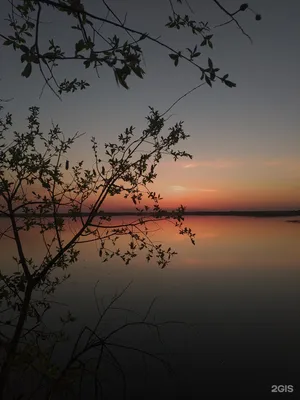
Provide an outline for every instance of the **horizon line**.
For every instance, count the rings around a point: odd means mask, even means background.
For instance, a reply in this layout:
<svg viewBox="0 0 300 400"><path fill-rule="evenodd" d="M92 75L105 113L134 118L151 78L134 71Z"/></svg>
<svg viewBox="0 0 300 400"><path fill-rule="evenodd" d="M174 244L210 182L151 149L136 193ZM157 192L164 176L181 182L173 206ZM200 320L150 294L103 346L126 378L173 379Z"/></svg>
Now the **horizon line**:
<svg viewBox="0 0 300 400"><path fill-rule="evenodd" d="M183 215L223 215L247 215L251 216L260 215L266 215L283 216L296 215L300 216L300 208L298 209L288 210L284 209L274 210L206 210L184 211ZM109 215L113 216L122 215L138 215L143 216L157 214L157 213L149 211L100 211L95 215ZM85 212L72 213L66 212L62 212L55 214L58 216L65 216L69 217L76 216L87 216L91 212L87 211ZM40 216L40 214L32 212L34 213L15 213L14 215L17 217L32 215ZM159 214L163 215L172 213L172 210L162 210ZM9 218L9 215L2 214L1 212L0 217L4 217ZM41 216L53 216L53 213L48 213Z"/></svg>

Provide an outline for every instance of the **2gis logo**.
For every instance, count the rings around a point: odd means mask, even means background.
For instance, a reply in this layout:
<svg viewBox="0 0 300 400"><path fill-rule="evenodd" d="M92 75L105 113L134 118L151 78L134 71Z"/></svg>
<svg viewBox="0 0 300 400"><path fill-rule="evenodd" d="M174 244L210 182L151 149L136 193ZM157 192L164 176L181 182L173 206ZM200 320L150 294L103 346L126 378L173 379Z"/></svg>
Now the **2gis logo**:
<svg viewBox="0 0 300 400"><path fill-rule="evenodd" d="M294 391L294 386L292 385L272 385L271 388L271 392L274 393L293 393Z"/></svg>

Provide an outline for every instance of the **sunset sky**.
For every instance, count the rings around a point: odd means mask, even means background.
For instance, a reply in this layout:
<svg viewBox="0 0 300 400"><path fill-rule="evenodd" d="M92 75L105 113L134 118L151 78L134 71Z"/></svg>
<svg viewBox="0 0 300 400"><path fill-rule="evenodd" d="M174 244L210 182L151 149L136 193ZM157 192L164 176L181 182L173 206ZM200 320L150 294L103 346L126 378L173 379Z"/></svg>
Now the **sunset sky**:
<svg viewBox="0 0 300 400"><path fill-rule="evenodd" d="M193 155L193 159L181 160L175 163L169 158L164 159L159 166L157 179L153 189L164 197L162 207L175 207L182 203L189 210L215 210L300 209L300 83L299 72L300 4L298 0L249 0L249 6L262 15L262 20L258 23L251 12L240 13L240 22L253 39L253 44L232 24L214 30L213 50L203 48L199 62L206 67L209 56L220 69L221 74L229 73L229 78L237 84L236 88L230 89L220 83L200 88L179 102L170 112L167 127L183 119L186 133L191 135L190 139L182 144L183 148ZM85 71L83 66L66 61L59 70L59 77L69 76L88 79L91 85L87 90L64 96L61 103L47 88L39 100L43 80L36 66L29 80L21 77L22 65L17 54L11 49L0 47L0 84L1 98L14 98L6 107L13 113L16 130L22 130L30 105L41 106L41 123L46 131L51 125L51 121L58 123L66 135L72 135L77 131L87 133L74 146L70 154L70 164L83 159L89 161L92 153L89 139L94 135L102 148L107 141L115 142L119 134L132 124L137 134L146 127L145 119L151 106L163 113L179 96L200 83L198 70L182 60L176 69L166 50L152 43L144 42L146 75L143 80L133 77L128 80L130 91L117 86L112 71L107 68L100 69L100 79L90 70ZM200 44L200 38L184 31L170 30L164 27L170 13L169 2L165 0L109 0L110 4L123 20L127 10L126 24L135 29L148 32L178 50ZM54 14L50 11L41 16L43 23L41 34L46 39L52 37L66 49L72 45L71 34L66 31L63 17L54 19ZM190 0L190 4L196 13L194 19L208 21L213 26L226 21L226 17L211 0ZM102 2L93 0L84 1L86 10L105 16ZM106 210L128 209L129 204L117 198L110 198ZM238 8L243 1L223 0L222 4L232 11ZM10 10L8 2L4 1L0 12L2 22ZM104 34L119 32L105 26L101 29ZM182 5L183 13L190 13Z"/></svg>

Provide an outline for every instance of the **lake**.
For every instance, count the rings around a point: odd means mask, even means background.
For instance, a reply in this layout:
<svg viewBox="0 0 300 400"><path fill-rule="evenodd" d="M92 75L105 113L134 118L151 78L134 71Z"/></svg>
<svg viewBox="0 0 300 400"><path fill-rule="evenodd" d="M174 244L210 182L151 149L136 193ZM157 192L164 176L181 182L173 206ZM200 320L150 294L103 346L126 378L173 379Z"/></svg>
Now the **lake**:
<svg viewBox="0 0 300 400"><path fill-rule="evenodd" d="M162 343L158 340L155 332L144 326L129 326L114 336L116 343L146 349L150 352L163 352L173 366L173 373L169 374L159 362L150 358L143 359L137 352L116 346L112 347L126 373L128 398L150 399L158 397L175 398L198 398L205 393L207 398L213 398L215 393L234 393L263 395L271 391L271 385L291 385L299 391L300 325L300 225L287 223L285 218L213 217L188 216L184 223L196 233L196 246L192 245L188 238L178 234L175 227L166 222L159 222L159 229L152 233L152 239L175 249L179 253L165 269L161 269L153 262L147 263L141 254L127 266L117 258L101 264L96 243L87 243L80 246L80 260L70 268L71 276L57 291L53 299L69 306L54 306L47 318L47 323L55 327L59 314L69 309L77 318L70 333L84 325L94 325L98 314L95 299L96 292L99 304L107 305L114 294L119 293L130 283L128 288L115 306L119 308L109 312L103 326L103 331L122 324L142 319L155 298L147 320L153 322L174 321L174 324L164 324L160 330ZM115 371L112 376L107 372L112 367L107 367L104 386L107 398L122 398L122 376ZM29 231L24 237L24 244L27 255L40 259L44 250L40 235ZM12 268L13 242L5 238L0 241L1 269L6 271ZM113 217L113 222L130 221L132 217ZM66 237L70 237L75 224L70 221ZM57 359L63 360L65 354L62 350ZM0 224L6 224L7 220L1 219Z"/></svg>

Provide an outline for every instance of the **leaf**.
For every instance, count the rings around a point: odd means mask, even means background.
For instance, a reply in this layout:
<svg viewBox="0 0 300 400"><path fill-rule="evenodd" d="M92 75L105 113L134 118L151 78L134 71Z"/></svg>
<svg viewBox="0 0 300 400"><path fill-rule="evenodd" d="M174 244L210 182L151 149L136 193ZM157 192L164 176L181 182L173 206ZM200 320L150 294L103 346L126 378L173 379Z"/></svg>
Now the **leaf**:
<svg viewBox="0 0 300 400"><path fill-rule="evenodd" d="M10 40L5 40L3 43L3 45L8 46L12 44L13 42Z"/></svg>
<svg viewBox="0 0 300 400"><path fill-rule="evenodd" d="M177 66L178 64L179 59L179 55L175 54L169 54L169 56L173 61L174 59L174 65Z"/></svg>
<svg viewBox="0 0 300 400"><path fill-rule="evenodd" d="M23 53L21 57L21 63L22 63L28 59L28 55L24 53Z"/></svg>
<svg viewBox="0 0 300 400"><path fill-rule="evenodd" d="M129 88L122 73L122 70L118 68L115 68L114 71L115 77L117 84L121 84L124 88L129 89Z"/></svg>
<svg viewBox="0 0 300 400"><path fill-rule="evenodd" d="M120 77L119 78L119 82L125 89L129 89L129 88L124 78L122 76Z"/></svg>
<svg viewBox="0 0 300 400"><path fill-rule="evenodd" d="M83 64L85 65L85 68L89 68L91 63L90 60L85 60Z"/></svg>
<svg viewBox="0 0 300 400"><path fill-rule="evenodd" d="M21 75L27 78L31 75L32 70L32 66L31 63L27 63Z"/></svg>
<svg viewBox="0 0 300 400"><path fill-rule="evenodd" d="M76 43L75 47L76 53L80 52L81 51L85 48L85 44L82 38L81 40Z"/></svg>
<svg viewBox="0 0 300 400"><path fill-rule="evenodd" d="M244 11L248 8L248 4L246 3L242 4L240 7L240 11Z"/></svg>
<svg viewBox="0 0 300 400"><path fill-rule="evenodd" d="M143 74L145 73L143 69L140 67L136 67L132 66L131 68L136 75L140 78L143 79Z"/></svg>
<svg viewBox="0 0 300 400"><path fill-rule="evenodd" d="M54 59L55 57L55 53L53 52L47 52L43 54L44 59L45 58Z"/></svg>
<svg viewBox="0 0 300 400"><path fill-rule="evenodd" d="M213 68L213 63L211 59L209 57L208 60L208 64L211 69Z"/></svg>
<svg viewBox="0 0 300 400"><path fill-rule="evenodd" d="M205 80L207 84L211 87L212 87L212 85L211 81L208 77L208 76L205 75Z"/></svg>
<svg viewBox="0 0 300 400"><path fill-rule="evenodd" d="M43 187L47 189L51 188L50 187L50 184L47 182L43 181L42 183L42 187Z"/></svg>
<svg viewBox="0 0 300 400"><path fill-rule="evenodd" d="M149 36L147 35L149 34L146 33L142 34L139 40L141 41L147 38Z"/></svg>
<svg viewBox="0 0 300 400"><path fill-rule="evenodd" d="M28 53L29 52L29 48L28 47L24 45L20 45L20 49L25 53Z"/></svg>
<svg viewBox="0 0 300 400"><path fill-rule="evenodd" d="M226 86L231 87L229 88L236 87L236 84L235 83L228 80L225 80L224 82Z"/></svg>

